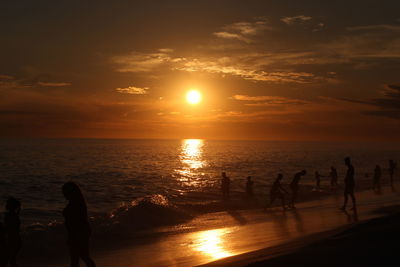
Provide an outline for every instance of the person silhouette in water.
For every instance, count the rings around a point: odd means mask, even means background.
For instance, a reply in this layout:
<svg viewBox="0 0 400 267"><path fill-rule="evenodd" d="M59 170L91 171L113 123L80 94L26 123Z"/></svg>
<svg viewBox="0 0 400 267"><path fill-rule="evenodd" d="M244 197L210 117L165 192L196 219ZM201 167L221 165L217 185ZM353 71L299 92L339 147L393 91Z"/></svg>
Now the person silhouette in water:
<svg viewBox="0 0 400 267"><path fill-rule="evenodd" d="M331 187L332 189L336 189L338 186L338 176L336 168L335 169L332 165L330 173L331 182L330 180Z"/></svg>
<svg viewBox="0 0 400 267"><path fill-rule="evenodd" d="M306 174L306 170L302 170L302 171L295 174L293 179L291 183L290 184L290 188L292 192L292 197L290 206L291 208L295 208L295 203L297 199L299 188L299 184L301 177L305 175Z"/></svg>
<svg viewBox="0 0 400 267"><path fill-rule="evenodd" d="M62 212L65 219L65 224L68 234L68 243L70 254L71 267L79 267L79 260L82 259L88 267L95 267L95 263L91 258L89 252L89 240L91 233L91 231L88 219L86 203L82 193L77 184L73 182L68 182L63 185L62 190L64 196L69 202Z"/></svg>
<svg viewBox="0 0 400 267"><path fill-rule="evenodd" d="M284 193L289 193L282 187L281 182L282 178L283 180L283 175L279 173L271 188L270 193L270 202L267 208L271 206L275 200L276 199L281 199L282 203L282 207L285 211L286 210Z"/></svg>
<svg viewBox="0 0 400 267"><path fill-rule="evenodd" d="M253 198L254 194L253 187L254 183L251 178L251 176L249 176L247 177L246 188L246 194L248 198Z"/></svg>
<svg viewBox="0 0 400 267"><path fill-rule="evenodd" d="M348 196L350 196L351 197L353 206L352 209L356 209L356 201L354 193L355 184L354 175L354 168L352 164L351 165L351 161L350 157L346 157L345 159L345 163L348 169L344 180L345 185L344 194L344 203L341 209L345 211L347 204L348 200Z"/></svg>
<svg viewBox="0 0 400 267"><path fill-rule="evenodd" d="M391 160L389 160L389 167L390 183L393 188L393 179L395 170L397 167L397 163L395 161Z"/></svg>
<svg viewBox="0 0 400 267"><path fill-rule="evenodd" d="M373 183L373 190L377 192L378 194L381 190L381 184L380 182L382 173L381 169L382 168L378 165L377 164L374 170Z"/></svg>
<svg viewBox="0 0 400 267"><path fill-rule="evenodd" d="M7 246L7 258L6 262L10 263L10 266L14 267L18 266L16 261L18 253L21 248L20 225L20 220L19 215L21 207L21 202L11 196L6 203L6 212L4 218L6 246Z"/></svg>
<svg viewBox="0 0 400 267"><path fill-rule="evenodd" d="M320 190L321 189L320 185L321 181L321 177L325 177L323 176L317 171L315 173L316 186L316 190Z"/></svg>
<svg viewBox="0 0 400 267"><path fill-rule="evenodd" d="M221 177L222 175L221 184L221 188L223 199L229 199L230 197L230 178L226 176L226 173L224 172L222 172Z"/></svg>

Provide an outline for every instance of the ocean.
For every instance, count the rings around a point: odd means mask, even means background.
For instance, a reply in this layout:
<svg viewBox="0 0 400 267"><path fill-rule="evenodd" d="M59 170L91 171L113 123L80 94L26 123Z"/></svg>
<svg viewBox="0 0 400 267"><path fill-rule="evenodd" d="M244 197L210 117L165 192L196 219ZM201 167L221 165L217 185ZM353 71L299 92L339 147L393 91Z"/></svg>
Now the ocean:
<svg viewBox="0 0 400 267"><path fill-rule="evenodd" d="M24 226L36 223L46 224L56 221L62 221L61 212L66 203L61 192L61 186L67 181L76 181L81 187L87 200L90 217L109 213L119 207L128 205L143 197L155 196L174 205L197 204L201 205L220 200L220 175L223 170L230 177L233 197L240 199L244 194L246 176L252 176L255 183L255 195L262 199L266 198L273 179L280 173L284 174L283 184L288 184L296 172L306 168L308 173L302 180L302 185L314 185L314 172L318 170L323 175L321 188L329 189L329 166L337 166L340 183L346 170L342 159L347 156L352 157L356 173L356 181L360 184L369 184L375 164L380 164L383 170L383 182L387 184L388 178L387 171L389 159L400 160L400 147L389 144L300 142L248 141L224 141L195 139L169 140L59 139L0 139L0 196L4 203L7 197L13 196L22 201L21 218Z"/></svg>

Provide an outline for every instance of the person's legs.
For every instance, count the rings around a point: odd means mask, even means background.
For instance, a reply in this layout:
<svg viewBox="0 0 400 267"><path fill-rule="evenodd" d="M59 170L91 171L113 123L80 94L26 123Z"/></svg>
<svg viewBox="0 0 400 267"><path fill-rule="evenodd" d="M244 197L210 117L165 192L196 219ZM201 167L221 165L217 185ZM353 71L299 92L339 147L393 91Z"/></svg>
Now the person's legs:
<svg viewBox="0 0 400 267"><path fill-rule="evenodd" d="M356 201L355 197L354 192L351 192L350 194L351 200L352 198L353 209L356 209Z"/></svg>
<svg viewBox="0 0 400 267"><path fill-rule="evenodd" d="M87 267L94 267L96 266L94 262L90 256L89 249L89 241L88 239L86 240L81 240L81 242L79 250L79 256L85 263Z"/></svg>
<svg viewBox="0 0 400 267"><path fill-rule="evenodd" d="M70 266L73 267L79 267L79 255L78 248L76 244L69 244L70 260Z"/></svg>
<svg viewBox="0 0 400 267"><path fill-rule="evenodd" d="M345 189L344 198L344 203L342 207L343 210L346 208L348 200L348 195Z"/></svg>

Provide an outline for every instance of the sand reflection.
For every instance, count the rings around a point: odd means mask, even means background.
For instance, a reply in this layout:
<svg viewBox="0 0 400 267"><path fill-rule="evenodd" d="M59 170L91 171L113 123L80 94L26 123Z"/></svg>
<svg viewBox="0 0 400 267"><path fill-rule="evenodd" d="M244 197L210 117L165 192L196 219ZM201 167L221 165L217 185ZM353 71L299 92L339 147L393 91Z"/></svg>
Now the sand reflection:
<svg viewBox="0 0 400 267"><path fill-rule="evenodd" d="M195 233L194 238L192 245L193 250L198 251L204 254L214 260L220 259L226 257L234 255L227 250L225 244L225 235L231 232L229 229L223 228L222 229L218 229L203 231Z"/></svg>

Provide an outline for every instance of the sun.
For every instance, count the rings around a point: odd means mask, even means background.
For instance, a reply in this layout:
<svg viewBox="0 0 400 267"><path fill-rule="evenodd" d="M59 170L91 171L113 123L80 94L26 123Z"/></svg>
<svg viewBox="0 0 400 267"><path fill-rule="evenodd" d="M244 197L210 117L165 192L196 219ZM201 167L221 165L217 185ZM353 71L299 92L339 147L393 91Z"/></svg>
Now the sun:
<svg viewBox="0 0 400 267"><path fill-rule="evenodd" d="M187 102L191 104L197 104L202 101L202 96L200 92L197 90L191 90L187 92L186 97Z"/></svg>

